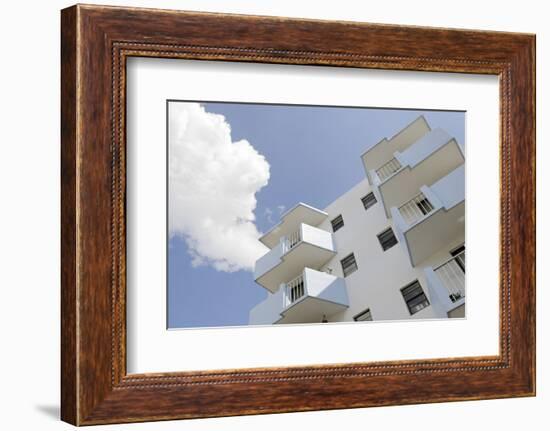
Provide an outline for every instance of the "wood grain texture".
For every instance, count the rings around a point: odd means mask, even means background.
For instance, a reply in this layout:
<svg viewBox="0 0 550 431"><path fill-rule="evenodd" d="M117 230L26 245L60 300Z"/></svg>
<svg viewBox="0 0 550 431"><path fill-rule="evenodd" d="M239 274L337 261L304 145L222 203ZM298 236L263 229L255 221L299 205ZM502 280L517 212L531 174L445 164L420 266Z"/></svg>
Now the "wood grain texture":
<svg viewBox="0 0 550 431"><path fill-rule="evenodd" d="M75 425L329 409L535 395L535 151L534 132L535 110L535 39L533 35L230 15L78 5L62 11L62 411L62 419ZM500 354L495 357L442 358L430 360L257 369L127 375L125 341L126 274L125 269L125 141L126 58L138 56L211 60L493 74L500 76L501 134L501 171Z"/></svg>

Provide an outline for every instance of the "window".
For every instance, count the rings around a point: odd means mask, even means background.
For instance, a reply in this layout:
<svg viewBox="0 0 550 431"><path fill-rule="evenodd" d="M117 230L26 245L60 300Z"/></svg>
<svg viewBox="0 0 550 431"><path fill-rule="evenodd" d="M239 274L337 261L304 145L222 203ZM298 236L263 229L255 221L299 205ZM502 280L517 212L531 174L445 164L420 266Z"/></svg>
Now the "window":
<svg viewBox="0 0 550 431"><path fill-rule="evenodd" d="M373 192L371 192L362 198L361 199L365 209L366 210L373 206L377 201L375 196Z"/></svg>
<svg viewBox="0 0 550 431"><path fill-rule="evenodd" d="M333 232L335 232L344 226L344 223L342 215L339 215L331 221Z"/></svg>
<svg viewBox="0 0 550 431"><path fill-rule="evenodd" d="M353 317L354 321L373 321L372 315L370 310L369 308L365 310L358 314Z"/></svg>
<svg viewBox="0 0 550 431"><path fill-rule="evenodd" d="M452 255L455 259L456 263L462 271L463 272L465 272L466 261L465 260L465 247L466 246L462 245L450 251L451 257Z"/></svg>
<svg viewBox="0 0 550 431"><path fill-rule="evenodd" d="M355 258L353 253L352 253L340 261L342 262L341 263L344 276L345 277L356 271L358 268Z"/></svg>
<svg viewBox="0 0 550 431"><path fill-rule="evenodd" d="M392 228L389 228L377 235L379 241L381 245L383 250L385 251L394 246L398 242L393 232Z"/></svg>
<svg viewBox="0 0 550 431"><path fill-rule="evenodd" d="M431 212L434 208L430 201L425 197L422 198L415 202L417 206L422 213L424 215L425 215Z"/></svg>
<svg viewBox="0 0 550 431"><path fill-rule="evenodd" d="M416 280L400 290L409 310L410 314L412 315L425 308L430 305L430 304L418 280Z"/></svg>

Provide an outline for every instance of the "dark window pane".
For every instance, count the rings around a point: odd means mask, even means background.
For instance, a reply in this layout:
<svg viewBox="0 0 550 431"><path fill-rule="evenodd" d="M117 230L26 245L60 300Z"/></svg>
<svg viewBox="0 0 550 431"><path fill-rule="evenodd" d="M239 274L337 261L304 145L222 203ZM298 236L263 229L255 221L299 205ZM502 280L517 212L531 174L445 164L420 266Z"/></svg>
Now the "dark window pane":
<svg viewBox="0 0 550 431"><path fill-rule="evenodd" d="M378 238L381 245L384 251L394 246L398 242L391 228L388 228L388 229L378 235Z"/></svg>
<svg viewBox="0 0 550 431"><path fill-rule="evenodd" d="M345 277L350 274L356 271L358 268L355 258L354 254L353 253L341 260L341 263L344 276Z"/></svg>
<svg viewBox="0 0 550 431"><path fill-rule="evenodd" d="M409 310L410 314L412 315L426 307L429 306L429 302L419 282L417 280L412 283L408 285L401 289L401 292Z"/></svg>
<svg viewBox="0 0 550 431"><path fill-rule="evenodd" d="M377 202L376 198L373 192L371 192L365 196L361 199L363 203L365 210L369 209L372 206Z"/></svg>
<svg viewBox="0 0 550 431"><path fill-rule="evenodd" d="M344 226L344 224L343 217L340 215L331 221L333 232L335 232L339 229Z"/></svg>
<svg viewBox="0 0 550 431"><path fill-rule="evenodd" d="M458 247L450 252L451 256L455 257L455 261L462 271L465 272L466 261L465 258L465 246L463 245Z"/></svg>
<svg viewBox="0 0 550 431"><path fill-rule="evenodd" d="M372 321L372 315L370 309L367 309L353 317L355 321Z"/></svg>

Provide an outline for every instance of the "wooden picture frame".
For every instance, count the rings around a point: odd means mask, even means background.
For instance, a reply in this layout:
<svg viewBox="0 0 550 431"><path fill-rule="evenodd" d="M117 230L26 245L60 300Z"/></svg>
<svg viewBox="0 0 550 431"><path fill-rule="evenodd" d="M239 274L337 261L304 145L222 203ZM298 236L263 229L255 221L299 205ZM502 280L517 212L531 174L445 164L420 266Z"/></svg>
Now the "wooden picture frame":
<svg viewBox="0 0 550 431"><path fill-rule="evenodd" d="M62 10L61 43L62 52L61 135L62 243L61 420L80 425L330 409L526 396L535 395L535 35L385 25L79 5ZM125 63L130 56L334 66L361 68L491 74L500 77L501 184L500 253L500 354L493 357L472 357L313 366L128 375L126 371L125 196Z"/></svg>

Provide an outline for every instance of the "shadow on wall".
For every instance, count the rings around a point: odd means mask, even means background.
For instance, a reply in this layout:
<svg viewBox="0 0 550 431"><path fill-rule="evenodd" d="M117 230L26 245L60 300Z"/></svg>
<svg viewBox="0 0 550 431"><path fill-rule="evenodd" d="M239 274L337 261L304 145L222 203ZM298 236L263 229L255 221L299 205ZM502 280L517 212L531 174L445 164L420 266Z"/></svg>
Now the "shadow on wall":
<svg viewBox="0 0 550 431"><path fill-rule="evenodd" d="M57 405L36 405L35 408L37 411L50 418L51 419L55 419L56 421L60 419L60 407Z"/></svg>

